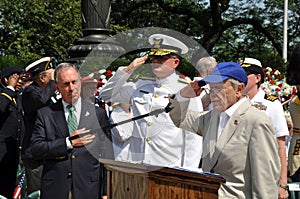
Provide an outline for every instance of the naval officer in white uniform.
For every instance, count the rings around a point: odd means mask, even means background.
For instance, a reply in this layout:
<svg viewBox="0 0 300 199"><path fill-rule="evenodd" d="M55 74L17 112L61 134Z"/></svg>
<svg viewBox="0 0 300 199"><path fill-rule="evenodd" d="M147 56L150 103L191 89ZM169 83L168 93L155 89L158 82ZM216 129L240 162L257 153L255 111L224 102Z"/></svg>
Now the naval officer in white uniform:
<svg viewBox="0 0 300 199"><path fill-rule="evenodd" d="M132 105L131 109L133 117L139 116L150 112L154 110L166 107L169 101L168 96L177 92L187 85L180 80L179 75L175 72L180 63L180 55L187 53L188 49L186 45L180 41L170 36L159 34L154 34L149 37L149 41L152 46L149 55L135 59L128 67L120 67L104 86L100 94L102 99L113 102L128 103ZM162 113L156 116L145 117L139 120L135 120L132 135L130 139L130 151L128 161L147 164L163 166L184 166L189 167L193 165L185 165L186 158L189 158L189 154L185 154L186 147L195 147L194 153L201 153L202 148L201 143L197 145L185 142L185 131L175 126L167 113ZM140 78L135 82L129 82L127 81L131 75L138 67L152 67L152 71L154 75L153 79ZM200 159L196 159L194 166L198 166ZM146 64L147 59L151 58L151 63Z"/></svg>

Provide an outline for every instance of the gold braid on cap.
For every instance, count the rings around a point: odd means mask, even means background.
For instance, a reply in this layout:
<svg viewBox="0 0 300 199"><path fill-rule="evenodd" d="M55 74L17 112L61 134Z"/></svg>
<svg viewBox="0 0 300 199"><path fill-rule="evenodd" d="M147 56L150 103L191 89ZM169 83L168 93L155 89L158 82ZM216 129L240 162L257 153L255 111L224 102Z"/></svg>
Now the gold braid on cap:
<svg viewBox="0 0 300 199"><path fill-rule="evenodd" d="M242 63L241 66L244 67L250 67L252 65L250 64L246 64Z"/></svg>
<svg viewBox="0 0 300 199"><path fill-rule="evenodd" d="M52 68L50 62L51 64L51 58L48 62L47 60L46 66L45 64L44 71L45 71Z"/></svg>
<svg viewBox="0 0 300 199"><path fill-rule="evenodd" d="M149 55L153 55L160 56L166 55L171 53L175 53L178 54L178 51L177 50L169 49L161 48L161 44L163 43L163 39L161 38L159 39L153 38L153 47L150 51Z"/></svg>
<svg viewBox="0 0 300 199"><path fill-rule="evenodd" d="M159 49L153 48L155 49L151 49L149 55L156 55L161 56L166 55L172 53L178 54L178 51L177 50L165 49Z"/></svg>

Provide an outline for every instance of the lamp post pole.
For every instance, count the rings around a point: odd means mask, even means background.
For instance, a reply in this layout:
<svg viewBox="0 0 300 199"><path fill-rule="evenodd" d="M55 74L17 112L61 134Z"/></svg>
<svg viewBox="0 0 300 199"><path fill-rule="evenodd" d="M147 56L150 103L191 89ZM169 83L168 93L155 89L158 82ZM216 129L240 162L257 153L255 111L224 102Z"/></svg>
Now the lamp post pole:
<svg viewBox="0 0 300 199"><path fill-rule="evenodd" d="M82 29L83 37L78 40L74 42L74 45L68 48L68 53L69 57L67 61L76 64L81 64L85 58L90 52L95 50L99 53L103 53L112 54L117 53L124 52L124 48L117 43L112 41L106 44L103 42L107 41L112 33L109 28L109 21L111 9L110 0L81 0L82 22ZM102 44L100 48L99 47L100 42Z"/></svg>
<svg viewBox="0 0 300 199"><path fill-rule="evenodd" d="M287 40L288 34L287 34L288 18L288 0L285 0L284 3L284 14L283 31L283 60L285 64L287 61L287 45L288 47Z"/></svg>

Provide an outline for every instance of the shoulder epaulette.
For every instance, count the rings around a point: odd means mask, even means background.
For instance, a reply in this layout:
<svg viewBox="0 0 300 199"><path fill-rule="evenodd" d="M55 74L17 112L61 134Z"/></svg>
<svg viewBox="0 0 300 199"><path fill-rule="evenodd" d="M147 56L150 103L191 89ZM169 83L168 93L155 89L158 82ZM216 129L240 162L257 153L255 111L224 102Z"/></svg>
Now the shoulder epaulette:
<svg viewBox="0 0 300 199"><path fill-rule="evenodd" d="M265 95L265 99L266 99L273 102L274 101L278 99L278 97L274 95Z"/></svg>
<svg viewBox="0 0 300 199"><path fill-rule="evenodd" d="M156 81L157 80L153 77L146 77L140 76L139 79L144 80Z"/></svg>
<svg viewBox="0 0 300 199"><path fill-rule="evenodd" d="M131 82L135 82L139 80L139 79L144 80L148 80L153 81L157 80L153 77L148 77L137 75L133 75L126 81Z"/></svg>
<svg viewBox="0 0 300 199"><path fill-rule="evenodd" d="M186 84L189 84L193 81L188 77L180 77L179 76L178 81Z"/></svg>
<svg viewBox="0 0 300 199"><path fill-rule="evenodd" d="M15 98L14 98L10 96L6 93L3 92L0 94L6 97L11 101L13 101L16 105L16 101Z"/></svg>
<svg viewBox="0 0 300 199"><path fill-rule="evenodd" d="M128 78L127 82L136 82L138 80L139 76L140 75L132 75Z"/></svg>

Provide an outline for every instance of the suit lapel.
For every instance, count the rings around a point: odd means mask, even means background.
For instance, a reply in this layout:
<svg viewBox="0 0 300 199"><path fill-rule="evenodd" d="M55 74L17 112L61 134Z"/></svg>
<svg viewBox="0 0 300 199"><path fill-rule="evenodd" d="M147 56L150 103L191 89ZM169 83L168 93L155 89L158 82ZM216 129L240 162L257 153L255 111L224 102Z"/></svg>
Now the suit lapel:
<svg viewBox="0 0 300 199"><path fill-rule="evenodd" d="M210 119L209 120L209 126L207 130L208 133L205 134L203 142L204 143L203 148L202 157L206 160L204 161L203 162L203 169L206 171L211 171L209 170L213 167L212 162L212 157L214 153L215 149L217 133L219 120L218 113L213 111L211 115L209 115Z"/></svg>
<svg viewBox="0 0 300 199"><path fill-rule="evenodd" d="M236 133L236 131L241 123L241 122L243 119L243 114L244 116L246 110L251 107L249 100L247 100L239 106L239 107L230 118L219 138L216 143L214 153L212 154L211 161L211 166L210 170L214 167L217 162L222 151L225 146L230 140L232 136Z"/></svg>
<svg viewBox="0 0 300 199"><path fill-rule="evenodd" d="M62 103L61 99L60 101L52 105L53 107L52 106L53 111L52 115L55 122L58 128L57 128L62 137L66 137L69 136L68 132L68 128L66 120Z"/></svg>
<svg viewBox="0 0 300 199"><path fill-rule="evenodd" d="M99 123L96 116L95 109L95 105L91 104L91 103L86 101L82 99L81 102L82 102L81 109L81 114L78 129L83 128L100 128Z"/></svg>

